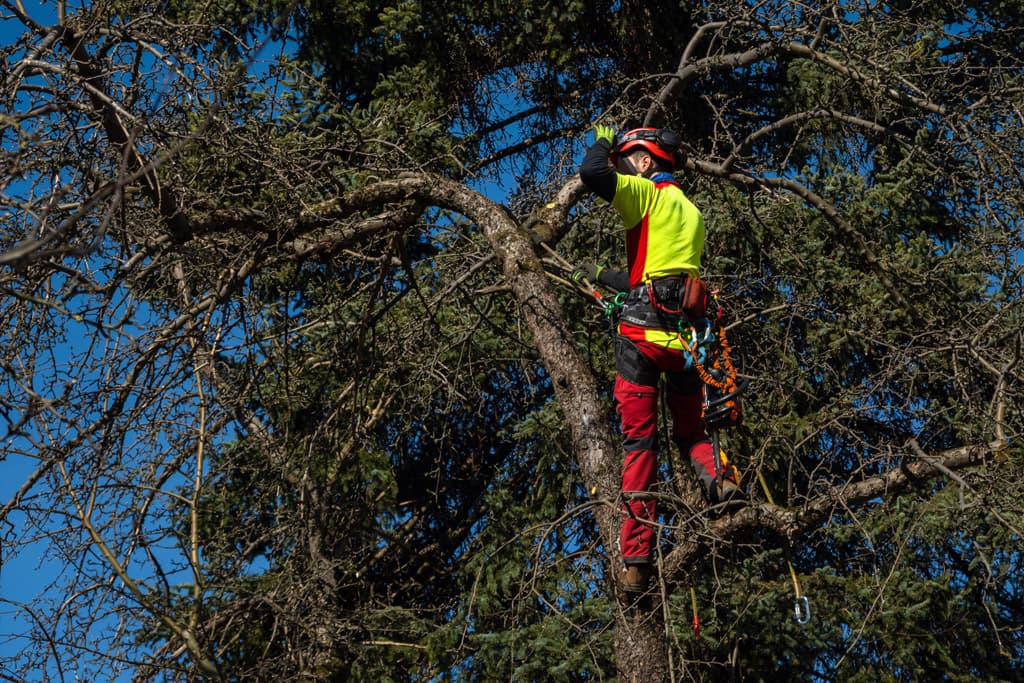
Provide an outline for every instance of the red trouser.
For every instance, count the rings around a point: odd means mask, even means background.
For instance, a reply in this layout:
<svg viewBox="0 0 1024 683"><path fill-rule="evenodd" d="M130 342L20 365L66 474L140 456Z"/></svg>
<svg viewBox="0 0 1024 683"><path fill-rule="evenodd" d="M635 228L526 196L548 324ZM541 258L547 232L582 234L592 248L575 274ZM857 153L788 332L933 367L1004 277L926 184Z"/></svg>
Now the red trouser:
<svg viewBox="0 0 1024 683"><path fill-rule="evenodd" d="M644 492L651 491L657 478L659 444L657 424L658 408L658 378L663 371L667 378L666 403L672 419L672 439L689 459L703 485L709 489L715 480L714 454L701 420L702 410L701 380L694 370L687 370L685 353L642 341L631 341L620 336L616 343L617 376L614 391L624 442L625 455L622 476L622 492ZM655 500L632 500L623 505L626 514L620 531L620 548L626 564L646 563L650 561L652 553L653 528L643 520L654 520L656 508Z"/></svg>

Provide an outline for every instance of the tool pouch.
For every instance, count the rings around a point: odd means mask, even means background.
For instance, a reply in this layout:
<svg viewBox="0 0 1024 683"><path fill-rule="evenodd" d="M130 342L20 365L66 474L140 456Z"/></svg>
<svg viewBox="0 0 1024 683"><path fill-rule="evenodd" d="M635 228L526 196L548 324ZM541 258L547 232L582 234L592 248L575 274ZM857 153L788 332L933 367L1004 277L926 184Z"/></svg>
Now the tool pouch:
<svg viewBox="0 0 1024 683"><path fill-rule="evenodd" d="M705 317L707 309L708 294L707 285L702 279L698 278L687 277L683 279L680 301L681 308L685 315L691 320L697 320Z"/></svg>

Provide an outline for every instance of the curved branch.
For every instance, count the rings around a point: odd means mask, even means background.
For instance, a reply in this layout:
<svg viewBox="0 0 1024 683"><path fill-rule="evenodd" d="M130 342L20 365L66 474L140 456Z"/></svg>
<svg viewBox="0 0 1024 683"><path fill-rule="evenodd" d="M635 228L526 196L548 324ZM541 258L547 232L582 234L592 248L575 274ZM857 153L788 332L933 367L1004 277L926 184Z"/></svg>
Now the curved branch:
<svg viewBox="0 0 1024 683"><path fill-rule="evenodd" d="M706 30L722 28L727 24L716 22L700 27L686 49L676 72L662 88L649 108L645 120L645 125L652 125L659 111L689 83L701 74L744 67L768 57L780 58L787 57L802 58L823 65L865 87L879 92L899 103L912 106L933 114L944 115L947 108L926 98L911 95L866 74L813 47L797 43L783 43L766 42L743 52L712 56L691 62L690 55L695 42Z"/></svg>
<svg viewBox="0 0 1024 683"><path fill-rule="evenodd" d="M515 297L552 382L556 397L570 427L577 460L588 490L593 494L614 495L618 489L619 465L618 443L608 426L604 406L600 403L597 379L578 350L555 293L536 254L531 233L512 218L502 206L473 190L449 179L425 174L375 184L348 194L342 203L348 210L364 209L384 203L413 199L459 212L481 227L502 266L504 277ZM582 185L575 177L563 187L554 200L538 212L542 219L534 222L547 235L557 235L573 202L582 192ZM614 539L618 531L617 517L612 510L598 514L598 522L607 547L614 547Z"/></svg>
<svg viewBox="0 0 1024 683"><path fill-rule="evenodd" d="M658 114L669 100L673 98L692 80L704 73L722 70L729 70L747 66L777 52L777 46L772 43L764 43L743 52L709 57L690 63L681 62L677 71L654 99L645 117L645 125L652 125ZM688 58L689 46L683 57ZM704 26L697 30L700 34Z"/></svg>
<svg viewBox="0 0 1024 683"><path fill-rule="evenodd" d="M913 449L907 455L907 462L882 474L856 482L834 486L797 509L788 509L767 503L761 503L744 508L733 515L709 522L706 535L691 534L665 557L666 578L674 583L685 581L687 572L707 549L705 538L728 539L760 529L769 530L786 538L792 542L824 523L837 507L851 507L879 498L889 498L910 489L924 480L930 480L954 471L981 464L989 457L997 453L1001 444L973 445L947 450L935 455L916 454Z"/></svg>
<svg viewBox="0 0 1024 683"><path fill-rule="evenodd" d="M721 168L731 170L740 156L747 152L757 140L779 131L789 126L816 119L832 119L846 122L872 132L899 135L889 127L855 116L843 113L833 109L820 107L813 110L795 113L777 120L754 131L735 147L731 153L720 164Z"/></svg>

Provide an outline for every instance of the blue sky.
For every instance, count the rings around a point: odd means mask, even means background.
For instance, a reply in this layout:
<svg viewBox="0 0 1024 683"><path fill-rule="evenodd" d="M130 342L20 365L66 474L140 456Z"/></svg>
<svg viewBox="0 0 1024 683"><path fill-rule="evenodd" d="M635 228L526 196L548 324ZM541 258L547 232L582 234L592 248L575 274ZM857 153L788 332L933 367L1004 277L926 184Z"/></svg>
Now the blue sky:
<svg viewBox="0 0 1024 683"><path fill-rule="evenodd" d="M45 546L40 544L22 550L16 555L4 547L3 562L0 569L0 661L17 656L22 647L16 635L31 627L18 605L45 591L56 575L56 568L44 558ZM3 475L0 479L0 499L6 504L39 465L38 460L13 454L9 448L5 448L8 454L2 463ZM4 10L0 14L0 43L6 47L13 44L25 31L24 25ZM31 1L24 3L26 11L40 22L50 23L56 15L54 3L44 4ZM13 511L4 522L2 538L5 542L15 530L24 528L27 522L25 515L19 511ZM3 219L8 228L16 220L6 214ZM6 666L0 665L0 673L6 673Z"/></svg>
<svg viewBox="0 0 1024 683"><path fill-rule="evenodd" d="M62 591L52 587L78 570L66 564L53 547L42 541L14 548L9 542L2 550L2 566L0 570L0 678L14 675L25 644L21 637L34 627L25 606L42 597L58 606L65 598ZM50 371L40 374L100 384L105 379L80 368L96 367L95 359L106 352L102 341L94 348L96 329L55 311L50 320L66 333L65 340L39 361L49 363ZM3 475L0 479L0 504L6 504L43 461L33 455L37 446L22 437L8 438L4 446ZM6 195L24 198L46 196L55 183L74 182L69 176L62 179L26 177L7 183L1 189ZM0 8L0 43L7 49L26 35L27 27L13 16L13 5L5 2ZM6 518L1 538L5 541L44 535L46 528L34 529L24 511L14 511ZM56 22L56 3L28 1L21 4L32 20L46 27ZM1 214L8 235L23 234L26 227L33 228L34 220L25 212L14 209ZM61 425L67 433L51 437L39 433L29 434L37 443L58 442L76 429L73 425ZM70 313L80 312L90 303L83 298L62 302ZM132 320L144 323L149 314L144 304L133 310ZM13 395L23 395L22 391L5 377L0 384ZM55 389L41 383L32 389L44 396L52 396ZM166 568L174 559L180 567L180 551L167 549ZM60 672L68 680L76 680L78 671L48 672L52 680ZM4 148L17 143L15 135L5 134L0 140ZM265 61L254 61L250 66L256 73L265 68ZM274 46L268 46L261 54L267 59L274 59ZM136 452L145 453L145 443L140 435ZM108 317L117 317L117 305L105 312ZM25 44L30 47L39 42L39 37L30 37ZM87 258L77 264L67 263L71 267L89 265ZM140 565L139 570L151 575L152 569ZM26 680L43 680L47 674L39 672L38 677ZM25 53L17 52L7 59L15 60ZM173 477L165 487L174 488ZM102 560L96 558L97 564L102 567ZM181 576L183 582L191 577ZM136 333L129 327L128 334Z"/></svg>

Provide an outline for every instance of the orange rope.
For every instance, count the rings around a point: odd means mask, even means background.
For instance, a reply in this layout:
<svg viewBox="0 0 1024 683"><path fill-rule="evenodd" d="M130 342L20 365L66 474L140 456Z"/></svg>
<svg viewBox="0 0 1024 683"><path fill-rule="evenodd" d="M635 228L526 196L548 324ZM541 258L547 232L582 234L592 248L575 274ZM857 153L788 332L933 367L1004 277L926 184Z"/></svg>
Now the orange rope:
<svg viewBox="0 0 1024 683"><path fill-rule="evenodd" d="M724 397L738 390L737 379L739 374L731 359L731 350L724 327L719 330L720 353L716 353L711 360L711 369L721 371L722 379L716 379L699 360L697 353L697 344L694 333L694 340L692 344L687 343L680 331L678 335L681 343L690 353L693 360L693 364L702 381L706 384L720 391ZM730 410L730 416L733 421L739 421L740 411L738 403L734 397L726 400L724 404Z"/></svg>
<svg viewBox="0 0 1024 683"><path fill-rule="evenodd" d="M718 380L713 377L699 360L697 353L697 343L695 339L692 344L688 344L681 333L677 333L683 346L690 352L694 366L702 380L707 384L726 393L736 390L737 386L736 381L738 373L731 359L731 349L726 334L725 328L721 328L719 336L721 352L712 359L712 370L724 370L724 380Z"/></svg>

